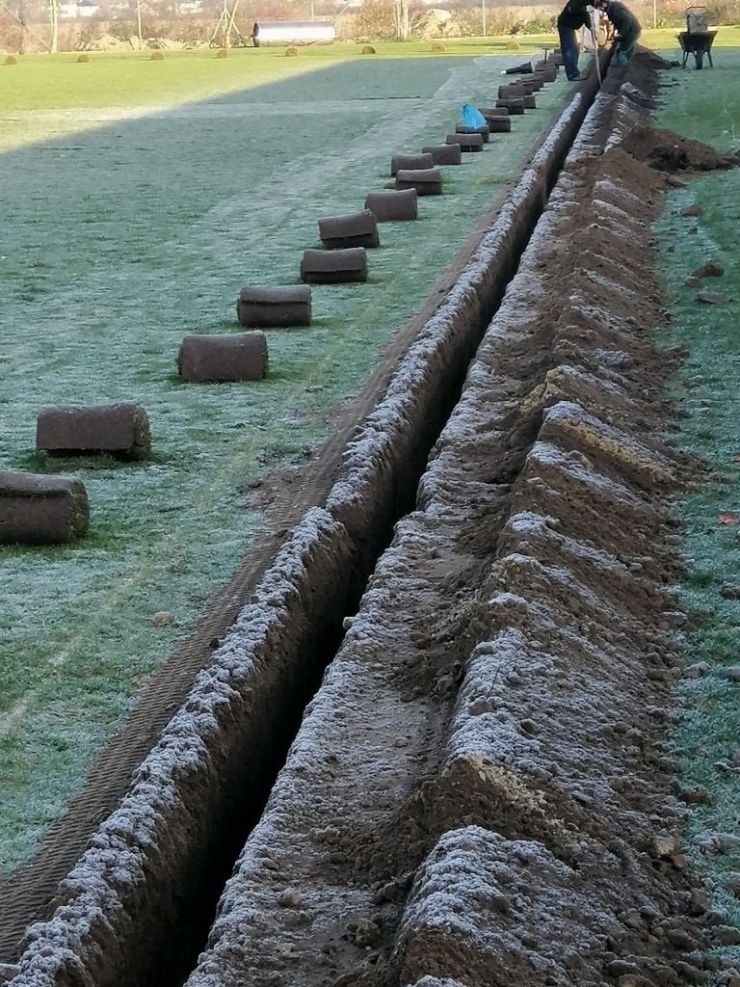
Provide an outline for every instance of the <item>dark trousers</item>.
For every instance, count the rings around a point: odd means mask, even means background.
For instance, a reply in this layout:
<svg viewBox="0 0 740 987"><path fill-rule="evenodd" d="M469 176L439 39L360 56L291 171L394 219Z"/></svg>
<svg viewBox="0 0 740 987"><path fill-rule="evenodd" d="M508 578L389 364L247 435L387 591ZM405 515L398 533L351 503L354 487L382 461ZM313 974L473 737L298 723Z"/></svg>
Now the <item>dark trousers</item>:
<svg viewBox="0 0 740 987"><path fill-rule="evenodd" d="M578 75L578 66L579 50L575 29L558 25L558 29L560 42L560 48L566 75L569 80L575 79Z"/></svg>

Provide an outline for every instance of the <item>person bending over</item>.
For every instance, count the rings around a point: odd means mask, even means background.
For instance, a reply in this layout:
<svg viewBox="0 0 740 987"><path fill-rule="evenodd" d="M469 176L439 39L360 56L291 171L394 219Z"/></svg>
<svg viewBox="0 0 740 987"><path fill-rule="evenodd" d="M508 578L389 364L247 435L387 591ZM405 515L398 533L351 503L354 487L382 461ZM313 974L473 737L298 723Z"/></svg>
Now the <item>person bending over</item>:
<svg viewBox="0 0 740 987"><path fill-rule="evenodd" d="M580 79L578 67L579 49L575 31L583 27L591 27L590 16L587 6L586 0L569 0L557 18L557 25L560 42L560 49L564 67L568 80L573 81Z"/></svg>
<svg viewBox="0 0 740 987"><path fill-rule="evenodd" d="M598 9L604 12L616 31L615 54L617 65L622 66L628 65L634 53L637 40L641 32L641 26L634 14L622 3L617 0L596 0L595 5Z"/></svg>

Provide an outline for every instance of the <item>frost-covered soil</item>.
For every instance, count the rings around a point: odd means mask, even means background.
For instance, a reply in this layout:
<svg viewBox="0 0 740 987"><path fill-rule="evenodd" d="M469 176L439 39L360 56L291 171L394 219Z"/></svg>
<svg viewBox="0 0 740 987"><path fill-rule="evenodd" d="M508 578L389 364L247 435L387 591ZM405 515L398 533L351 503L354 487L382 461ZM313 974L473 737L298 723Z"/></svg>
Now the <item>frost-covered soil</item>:
<svg viewBox="0 0 740 987"><path fill-rule="evenodd" d="M175 377L175 357L183 333L235 329L234 301L244 283L296 282L302 249L316 245L318 217L357 210L368 191L384 186L392 153L444 138L465 99L489 101L503 63L500 59L429 59L333 64L292 79L244 89L183 107L156 107L132 120L122 108L58 107L34 118L34 143L0 153L4 211L3 246L0 250L2 419L0 463L5 467L76 474L87 484L92 510L91 533L81 545L57 550L0 548L0 786L0 874L7 875L35 851L38 841L80 786L95 754L121 723L141 682L183 646L210 593L228 581L263 520L258 497L245 502L244 489L272 472L304 465L332 429L330 410L355 395L404 321L422 305L432 284L510 177L565 90L559 83L537 96L541 108L516 123L516 130L446 174L446 194L422 205L419 222L383 226L368 285L315 288L313 325L308 331L269 332L270 374L260 385L182 386ZM124 399L143 403L153 424L153 459L144 465L34 457L35 415L47 403L92 403ZM0 151L19 137L12 127L0 139ZM71 73L100 67L66 65Z"/></svg>
<svg viewBox="0 0 740 987"><path fill-rule="evenodd" d="M610 95L607 86L477 355L462 398L439 441L420 488L417 509L397 526L395 541L381 559L348 634L309 710L260 823L245 847L189 987L224 987L228 984L489 987L509 985L673 985L704 982L722 962L705 956L704 947L734 940L687 869L676 835L683 815L673 795L674 761L665 755L670 726L677 714L669 694L677 655L669 633L681 620L669 587L674 574L669 500L692 466L657 436L665 411L659 399L672 356L654 352L649 335L663 315L651 270L655 247L649 232L664 181L621 149L620 138L644 116L643 101ZM641 59L632 78L649 86L652 69ZM597 154L611 134L610 152Z"/></svg>

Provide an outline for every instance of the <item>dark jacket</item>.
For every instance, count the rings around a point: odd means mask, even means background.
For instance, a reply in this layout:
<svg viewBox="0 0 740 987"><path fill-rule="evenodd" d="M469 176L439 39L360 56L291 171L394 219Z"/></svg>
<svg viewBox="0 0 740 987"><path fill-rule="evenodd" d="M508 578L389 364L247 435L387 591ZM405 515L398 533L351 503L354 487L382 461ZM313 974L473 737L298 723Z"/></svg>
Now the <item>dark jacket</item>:
<svg viewBox="0 0 740 987"><path fill-rule="evenodd" d="M589 13L586 8L587 6L586 0L568 0L565 6L560 13L557 20L557 26L576 30L584 26L589 26L590 22Z"/></svg>
<svg viewBox="0 0 740 987"><path fill-rule="evenodd" d="M604 9L607 17L614 27L620 38L628 42L634 42L639 36L641 32L641 27L637 19L626 6L617 0L611 0Z"/></svg>

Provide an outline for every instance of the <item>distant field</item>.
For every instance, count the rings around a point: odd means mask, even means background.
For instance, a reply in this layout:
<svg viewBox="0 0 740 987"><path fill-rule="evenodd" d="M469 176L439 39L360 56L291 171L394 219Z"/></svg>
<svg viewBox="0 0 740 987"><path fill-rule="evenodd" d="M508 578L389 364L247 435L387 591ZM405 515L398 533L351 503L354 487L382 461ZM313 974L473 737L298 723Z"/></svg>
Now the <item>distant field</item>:
<svg viewBox="0 0 740 987"><path fill-rule="evenodd" d="M235 294L246 283L295 283L302 249L317 245L317 218L360 209L366 193L386 184L391 153L438 141L453 127L462 101L491 102L503 68L517 57L336 58L338 50L313 49L292 60L272 51L241 51L220 62L209 52L168 55L162 63L137 55L93 55L90 64L77 64L72 56L23 58L17 66L0 67L0 187L3 191L3 226L0 253L0 467L72 473L85 480L92 503L91 535L76 548L0 551L0 873L7 874L32 853L45 828L79 787L94 754L120 723L140 680L160 664L190 627L210 593L230 577L261 519L256 511L242 509L242 487L272 471L305 462L330 430L330 410L356 393L400 323L419 308L434 280L517 167L525 149L569 90L563 79L539 99L539 110L515 121L514 131L446 173L446 195L422 201L419 222L382 226L382 247L371 254L369 284L315 289L312 329L269 334L270 374L260 384L183 386L175 375L175 356L183 333L233 330ZM33 454L36 413L46 403L92 403L126 398L143 402L152 419L154 455L148 464L43 459ZM171 611L175 623L155 629L150 618L158 611Z"/></svg>
<svg viewBox="0 0 740 987"><path fill-rule="evenodd" d="M357 64L392 58L427 58L433 54L433 42L416 40L405 42L374 42L375 56L361 55L362 45L343 41L332 45L300 47L297 59L286 58L284 48L232 49L228 58L217 60L215 50L167 51L163 61L151 61L151 52L91 52L89 63L78 64L76 52L53 55L30 54L18 57L17 65L0 65L0 121L3 131L1 145L32 138L43 132L43 114L34 120L17 119L20 111L37 110L99 109L141 111L152 106L180 104L300 75L346 60ZM524 35L442 40L443 53L434 54L435 60L464 55L501 54L515 59L518 53L527 54L556 43L556 34ZM640 41L650 48L679 53L676 29L651 29L645 28ZM719 28L714 47L740 46L740 26ZM74 129L86 125L83 115L71 120L56 119L57 127Z"/></svg>

